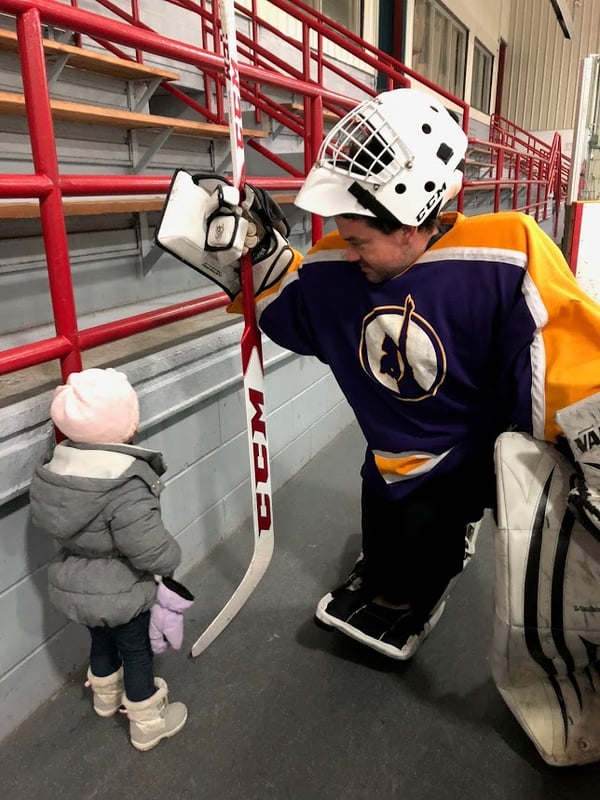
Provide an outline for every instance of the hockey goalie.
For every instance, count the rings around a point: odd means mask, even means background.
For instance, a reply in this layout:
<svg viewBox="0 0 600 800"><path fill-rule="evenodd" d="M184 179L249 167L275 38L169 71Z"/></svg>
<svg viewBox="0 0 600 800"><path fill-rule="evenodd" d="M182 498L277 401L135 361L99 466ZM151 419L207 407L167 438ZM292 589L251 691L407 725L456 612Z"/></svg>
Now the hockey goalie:
<svg viewBox="0 0 600 800"><path fill-rule="evenodd" d="M349 577L318 600L314 616L320 625L402 662L413 658L444 613L449 591L471 557L465 550L465 534L498 496L496 603L493 643L493 676L508 706L549 765L577 764L600 759L600 628L600 307L581 290L558 248L529 215L512 212L468 216L442 210L460 189L468 137L442 104L416 89L397 89L365 100L332 127L295 201L299 209L333 219L335 226L303 256L289 245L286 220L269 195L246 184L240 200L224 178L176 174L156 239L159 245L223 287L232 299L231 312L240 309L239 257L248 247L253 267L256 317L262 331L280 346L327 363L355 415L367 445L361 471L361 551Z"/></svg>

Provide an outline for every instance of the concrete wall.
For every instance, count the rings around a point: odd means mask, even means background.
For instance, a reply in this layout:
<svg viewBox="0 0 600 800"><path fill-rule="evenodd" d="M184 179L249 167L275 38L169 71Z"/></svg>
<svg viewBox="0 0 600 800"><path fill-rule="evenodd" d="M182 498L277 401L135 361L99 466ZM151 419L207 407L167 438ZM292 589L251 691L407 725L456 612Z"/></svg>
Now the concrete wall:
<svg viewBox="0 0 600 800"><path fill-rule="evenodd" d="M138 444L163 451L167 463L166 486L161 501L165 523L181 544L184 560L177 574L184 575L251 514L248 455L241 378L239 346L241 323L234 323L136 360L120 365L138 390L143 424ZM50 389L0 410L0 619L0 739L12 730L87 663L88 636L84 628L67 622L47 601L46 566L54 551L52 543L32 528L26 491L34 465L52 447L53 435L48 416ZM265 340L266 408L274 492L352 420L352 414L327 368L315 359L296 356ZM286 522L278 520L275 502L275 527Z"/></svg>

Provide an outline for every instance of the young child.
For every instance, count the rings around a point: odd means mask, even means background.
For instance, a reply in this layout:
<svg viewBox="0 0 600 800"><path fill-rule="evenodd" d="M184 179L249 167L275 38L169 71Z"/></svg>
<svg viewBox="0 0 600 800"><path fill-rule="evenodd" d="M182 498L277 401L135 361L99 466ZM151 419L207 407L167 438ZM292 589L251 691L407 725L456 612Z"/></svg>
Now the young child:
<svg viewBox="0 0 600 800"><path fill-rule="evenodd" d="M57 445L49 462L36 468L30 490L31 516L37 528L55 538L62 547L48 571L50 601L72 620L87 626L91 636L90 662L87 677L93 691L94 711L103 718L114 715L124 703L129 718L131 743L136 749L145 751L181 730L187 720L187 707L181 702L169 704L167 683L153 674L153 654L149 633L151 610L158 594L154 575L170 577L181 561L181 548L162 523L158 497L162 487L160 475L166 470L160 453L130 445L139 425L138 397L124 374L111 368L86 370L70 375L66 383L55 390L50 411L55 426L68 438ZM160 598L167 607L171 596L177 599L172 614L179 614L191 604L192 596L176 597L180 584L172 580L161 589ZM155 627L166 619L163 613L153 615L153 641L158 643L157 652L166 647ZM165 631L165 641L173 640L172 633Z"/></svg>

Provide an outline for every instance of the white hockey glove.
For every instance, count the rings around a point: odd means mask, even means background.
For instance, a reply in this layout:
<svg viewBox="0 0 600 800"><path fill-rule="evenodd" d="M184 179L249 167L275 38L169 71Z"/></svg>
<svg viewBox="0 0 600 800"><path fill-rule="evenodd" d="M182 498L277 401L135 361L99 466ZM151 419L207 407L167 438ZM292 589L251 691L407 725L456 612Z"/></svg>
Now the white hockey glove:
<svg viewBox="0 0 600 800"><path fill-rule="evenodd" d="M578 471L568 496L568 505L582 525L600 541L600 392L556 412L556 421L566 435Z"/></svg>
<svg viewBox="0 0 600 800"><path fill-rule="evenodd" d="M289 227L279 206L267 193L248 184L244 188L244 199L240 205L238 192L223 176L192 175L184 170L178 170L173 179L154 239L159 246L219 285L234 299L240 292L239 258L251 249L255 295L277 281L293 261L293 252L287 241Z"/></svg>
<svg viewBox="0 0 600 800"><path fill-rule="evenodd" d="M239 192L222 176L193 175L181 169L175 172L155 235L155 241L157 245L220 286L233 298L240 292L239 259L244 251L244 244L248 228L248 220L243 217L239 201Z"/></svg>

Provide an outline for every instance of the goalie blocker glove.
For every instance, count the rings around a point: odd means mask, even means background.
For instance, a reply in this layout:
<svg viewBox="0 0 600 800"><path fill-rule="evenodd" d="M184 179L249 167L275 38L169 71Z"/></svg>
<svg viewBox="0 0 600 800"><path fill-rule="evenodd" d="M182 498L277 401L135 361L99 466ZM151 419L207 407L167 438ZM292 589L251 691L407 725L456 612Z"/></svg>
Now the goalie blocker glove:
<svg viewBox="0 0 600 800"><path fill-rule="evenodd" d="M193 175L180 168L174 174L155 234L155 243L161 248L217 284L233 298L240 290L238 262L243 250L249 222L243 217L239 202L239 192L223 176Z"/></svg>
<svg viewBox="0 0 600 800"><path fill-rule="evenodd" d="M568 505L582 525L600 541L600 392L556 412L556 420L566 436L578 470L568 496Z"/></svg>
<svg viewBox="0 0 600 800"><path fill-rule="evenodd" d="M239 258L250 249L253 266L254 292L258 294L278 281L293 261L293 252L287 240L289 227L280 207L267 192L247 184L244 189L245 197L240 206L238 191L224 177L216 175L191 174L184 170L177 170L172 180L160 221L155 234L155 241L157 245L217 284L233 299L241 292Z"/></svg>

